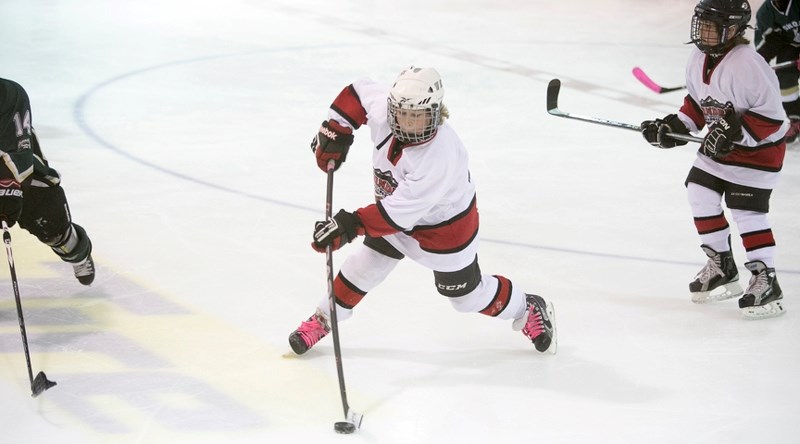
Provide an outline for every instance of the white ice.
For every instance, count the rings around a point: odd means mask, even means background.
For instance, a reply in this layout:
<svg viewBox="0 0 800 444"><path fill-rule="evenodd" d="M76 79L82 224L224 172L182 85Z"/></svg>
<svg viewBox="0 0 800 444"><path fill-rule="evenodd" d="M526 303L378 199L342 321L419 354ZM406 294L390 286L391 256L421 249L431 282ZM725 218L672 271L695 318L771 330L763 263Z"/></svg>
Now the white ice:
<svg viewBox="0 0 800 444"><path fill-rule="evenodd" d="M564 81L559 104L566 111L637 124L678 110L682 93L653 94L630 74L637 65L666 86L682 85L693 0L409 0L180 1L176 0L3 0L0 4L1 76L24 84L32 100L34 124L49 160L62 174L73 216L92 235L98 280L89 288L80 286L63 263L25 231L11 229L34 373L42 370L59 385L32 399L10 280L4 271L0 291L0 438L2 443L293 443L297 442L410 443L800 443L800 306L796 303L800 281L800 150L790 149L769 213L778 245L776 261L788 313L779 319L743 321L735 301L692 305L686 286L704 262L682 185L697 145L668 150L652 149L636 132L551 117L545 111L545 87L552 77ZM485 272L507 276L526 291L541 294L555 303L559 330L559 354L542 356L508 322L455 312L433 286L432 273L408 261L359 305L354 317L341 325L345 377L351 406L365 415L362 430L348 438L333 433L333 423L343 418L330 337L302 358L284 359L289 334L325 294L325 259L309 248L311 228L324 212L325 180L307 146L339 89L363 75L388 82L410 64L434 66L443 74L452 123L470 150L482 219L481 267ZM370 142L359 132L348 161L336 175L334 210L357 208L371 202ZM734 250L745 282L744 252L734 229ZM349 246L334 255L338 265L350 251Z"/></svg>

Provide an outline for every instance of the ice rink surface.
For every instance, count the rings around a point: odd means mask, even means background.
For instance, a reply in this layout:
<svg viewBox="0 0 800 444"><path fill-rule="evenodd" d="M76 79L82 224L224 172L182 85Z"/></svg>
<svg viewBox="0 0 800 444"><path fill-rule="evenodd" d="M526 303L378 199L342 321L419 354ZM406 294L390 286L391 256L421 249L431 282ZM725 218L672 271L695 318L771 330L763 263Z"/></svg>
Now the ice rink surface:
<svg viewBox="0 0 800 444"><path fill-rule="evenodd" d="M550 78L562 79L560 106L566 111L633 123L677 111L683 93L656 95L630 75L636 65L666 86L682 85L693 0L590 0L342 1L4 0L0 4L1 76L23 83L31 96L35 127L50 163L61 172L74 219L92 235L98 278L90 288L80 286L63 263L25 231L11 229L34 372L43 371L59 385L31 399L10 279L3 271L0 294L0 441L11 444L352 442L357 443L800 443L800 303L800 148L788 150L781 181L773 194L770 217L778 244L776 262L788 313L780 318L754 322L742 321L735 300L706 305L691 304L686 286L705 261L682 185L697 145L668 150L653 149L635 132L552 117L545 112L545 89ZM404 261L390 278L370 294L341 329L349 403L366 418L355 436L335 435L332 424L342 417L332 343L328 337L303 358L284 359L289 335L325 294L325 259L308 247L313 223L324 214L325 179L307 147L332 100L344 86L363 75L389 83L410 64L436 67L443 76L452 123L469 149L481 214L481 266L485 272L507 276L528 292L540 293L555 303L559 330L559 354L542 356L506 321L458 313L435 290L430 271ZM336 174L334 210L361 208L372 200L369 136L359 131L347 162ZM734 253L745 281L744 252L734 226ZM352 247L345 247L333 257L338 266Z"/></svg>

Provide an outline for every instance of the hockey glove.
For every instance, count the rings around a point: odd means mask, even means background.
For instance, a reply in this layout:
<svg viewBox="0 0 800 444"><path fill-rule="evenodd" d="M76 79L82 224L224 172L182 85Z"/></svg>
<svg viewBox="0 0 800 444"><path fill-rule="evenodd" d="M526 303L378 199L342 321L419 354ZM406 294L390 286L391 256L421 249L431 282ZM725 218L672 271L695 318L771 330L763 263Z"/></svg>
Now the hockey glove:
<svg viewBox="0 0 800 444"><path fill-rule="evenodd" d="M670 114L661 119L643 121L640 126L643 137L652 145L661 148L672 148L680 145L684 145L688 142L675 139L666 134L671 133L689 134L689 130L680 120L676 114Z"/></svg>
<svg viewBox="0 0 800 444"><path fill-rule="evenodd" d="M720 119L716 122L710 125L708 133L705 137L701 148L703 153L711 157L721 158L726 156L732 152L734 148L734 142L741 140L743 135L741 122L735 114L730 115Z"/></svg>
<svg viewBox="0 0 800 444"><path fill-rule="evenodd" d="M9 227L14 226L20 216L22 209L22 199L23 193L20 184L16 180L10 179L0 180L0 220L5 220Z"/></svg>
<svg viewBox="0 0 800 444"><path fill-rule="evenodd" d="M338 250L341 246L350 242L360 235L364 234L364 229L357 215L341 209L333 218L327 221L319 221L315 223L312 248L319 252L325 252L327 246L330 245L333 251Z"/></svg>
<svg viewBox="0 0 800 444"><path fill-rule="evenodd" d="M341 125L336 121L332 119L323 122L317 135L312 139L311 146L312 151L315 153L318 165L321 170L327 172L327 165L329 160L335 160L335 165L334 170L338 169L345 160L350 147L353 143L354 137L352 133L352 129Z"/></svg>

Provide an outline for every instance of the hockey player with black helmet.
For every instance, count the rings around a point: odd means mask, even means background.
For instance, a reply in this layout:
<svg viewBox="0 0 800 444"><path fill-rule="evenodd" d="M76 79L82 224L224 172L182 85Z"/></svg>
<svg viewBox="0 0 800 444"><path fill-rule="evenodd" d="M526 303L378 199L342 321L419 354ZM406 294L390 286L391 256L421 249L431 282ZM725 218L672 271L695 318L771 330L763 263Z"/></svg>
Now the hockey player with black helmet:
<svg viewBox="0 0 800 444"><path fill-rule="evenodd" d="M411 67L402 71L391 87L366 79L359 80L344 88L334 101L312 145L319 168L326 172L330 160L338 167L345 159L353 138L353 131L368 125L374 147L372 157L375 202L352 212L341 210L330 220L316 223L312 247L324 253L327 246L336 249L362 235L365 239L344 261L333 283L337 320L351 318L354 309L370 291L384 280L405 256L432 271L437 292L448 298L456 311L481 314L513 321L512 328L520 331L541 352L555 353L557 344L553 305L540 296L526 293L504 276L483 273L478 263L479 223L475 185L469 171L467 150L447 121L448 112L443 102L444 88L439 73L433 68ZM289 342L295 354L303 354L329 333L330 307L326 296L319 304L315 313L290 334Z"/></svg>
<svg viewBox="0 0 800 444"><path fill-rule="evenodd" d="M771 193L778 181L786 149L784 137L789 126L781 101L777 78L771 68L743 36L752 14L747 0L701 0L695 8L691 23L691 41L696 47L690 55L686 70L687 97L678 112L659 119L641 122L642 134L649 143L660 148L670 148L687 143L670 137L668 133L690 133L708 129L685 183L695 226L702 242L701 248L708 257L707 263L689 285L692 301L698 304L741 296L738 306L746 319L761 319L783 315L782 292L776 277L774 261L776 242L767 216ZM748 288L742 292L730 242L730 227L722 206L723 198L738 229L748 262L744 264L751 274Z"/></svg>
<svg viewBox="0 0 800 444"><path fill-rule="evenodd" d="M91 256L92 244L84 228L72 221L59 173L51 167L42 153L37 136L33 128L30 101L27 93L22 86L12 80L0 79L0 154L4 160L0 164L0 219L10 227L19 222L20 227L28 231L49 247L60 259L71 264L75 276L82 285L91 285L95 275L94 263Z"/></svg>

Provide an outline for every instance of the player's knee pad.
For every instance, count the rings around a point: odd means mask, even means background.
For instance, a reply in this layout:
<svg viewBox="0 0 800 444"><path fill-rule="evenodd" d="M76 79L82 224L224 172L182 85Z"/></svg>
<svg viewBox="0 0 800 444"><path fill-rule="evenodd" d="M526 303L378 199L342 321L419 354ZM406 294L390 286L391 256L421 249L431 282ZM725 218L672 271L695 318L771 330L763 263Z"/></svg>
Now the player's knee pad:
<svg viewBox="0 0 800 444"><path fill-rule="evenodd" d="M35 236L42 242L51 246L65 240L71 225L71 220L65 194L60 186L47 187L29 186L24 191L23 209L19 220L20 226Z"/></svg>
<svg viewBox="0 0 800 444"><path fill-rule="evenodd" d="M481 281L481 273L476 255L475 260L468 266L460 270L453 272L446 272L434 271L434 277L437 290L441 295L452 298L460 297L468 294L477 288Z"/></svg>
<svg viewBox="0 0 800 444"><path fill-rule="evenodd" d="M67 262L79 262L86 258L91 252L91 242L86 232L81 226L72 223L67 201L63 188L56 186L41 187L37 186L29 186L24 192L23 210L19 222L21 227L35 236L42 242L51 247L56 254L63 260Z"/></svg>

